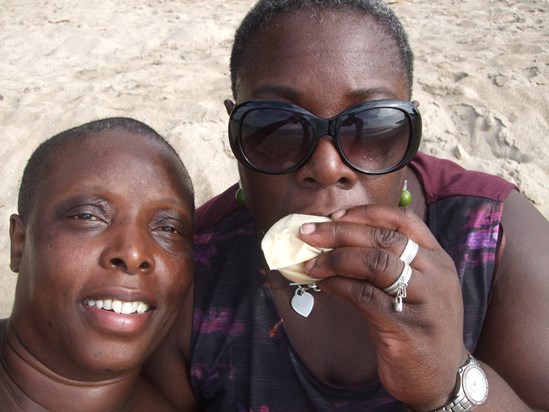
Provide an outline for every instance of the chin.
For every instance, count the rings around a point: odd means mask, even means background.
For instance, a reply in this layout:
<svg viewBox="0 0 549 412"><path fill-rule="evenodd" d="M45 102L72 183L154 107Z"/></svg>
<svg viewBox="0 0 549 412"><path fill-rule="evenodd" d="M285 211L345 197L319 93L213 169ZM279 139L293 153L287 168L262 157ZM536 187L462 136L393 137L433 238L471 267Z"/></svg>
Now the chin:
<svg viewBox="0 0 549 412"><path fill-rule="evenodd" d="M74 342L72 350L72 356L66 359L75 365L76 369L73 369L73 373L80 379L83 378L92 381L96 381L113 379L119 376L129 374L133 372L138 372L145 361L152 351L150 344L150 340L137 342L127 339L125 343L117 342L110 342L103 337L100 341L91 339L86 342Z"/></svg>

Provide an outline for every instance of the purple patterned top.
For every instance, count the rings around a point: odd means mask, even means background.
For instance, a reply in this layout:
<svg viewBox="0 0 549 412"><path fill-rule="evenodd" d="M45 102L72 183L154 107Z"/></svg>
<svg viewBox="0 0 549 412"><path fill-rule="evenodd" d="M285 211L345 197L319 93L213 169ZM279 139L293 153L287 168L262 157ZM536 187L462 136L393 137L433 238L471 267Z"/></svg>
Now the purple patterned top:
<svg viewBox="0 0 549 412"><path fill-rule="evenodd" d="M194 393L206 410L234 412L373 411L406 411L406 407L386 392L379 381L362 388L341 388L321 380L306 366L292 346L276 308L260 257L261 253L255 233L254 223L248 209L240 208L234 201L235 185L197 210L195 301L191 361L191 376ZM453 163L419 153L411 165L423 183L428 204L428 225L440 243L455 261L463 292L465 313L464 330L465 346L473 352L479 338L489 298L498 248L502 238L500 222L504 199L515 187L499 178L476 172L466 171Z"/></svg>

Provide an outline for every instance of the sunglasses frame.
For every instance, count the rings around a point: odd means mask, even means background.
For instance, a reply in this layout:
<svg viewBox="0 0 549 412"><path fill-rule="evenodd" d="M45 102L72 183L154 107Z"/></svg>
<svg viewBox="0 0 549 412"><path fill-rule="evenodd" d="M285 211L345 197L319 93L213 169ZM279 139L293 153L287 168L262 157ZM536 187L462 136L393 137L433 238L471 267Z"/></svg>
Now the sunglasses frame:
<svg viewBox="0 0 549 412"><path fill-rule="evenodd" d="M246 167L257 172L276 175L293 173L306 164L314 152L321 137L326 135L331 137L340 156L346 165L357 172L369 175L381 175L395 171L405 166L415 157L420 145L422 129L421 115L417 107L409 101L387 99L370 101L352 107L331 118L326 119L318 117L301 107L293 104L278 101L260 100L252 100L236 105L231 112L229 122L229 139L232 151L237 159ZM411 134L406 152L399 163L391 167L377 171L371 171L359 168L351 163L342 150L338 137L338 132L343 118L347 115L371 109L379 109L381 108L390 108L399 110L404 113L409 122ZM261 168L252 164L243 151L241 135L242 121L249 112L263 109L274 109L287 111L298 115L305 119L312 127L313 133L313 139L307 153L301 161L291 168L281 171L274 171Z"/></svg>

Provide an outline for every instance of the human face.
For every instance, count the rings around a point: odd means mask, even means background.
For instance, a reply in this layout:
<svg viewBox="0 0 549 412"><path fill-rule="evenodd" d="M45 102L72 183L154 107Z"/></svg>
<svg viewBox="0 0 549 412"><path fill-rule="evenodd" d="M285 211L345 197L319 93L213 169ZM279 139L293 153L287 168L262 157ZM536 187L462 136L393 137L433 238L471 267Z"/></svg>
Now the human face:
<svg viewBox="0 0 549 412"><path fill-rule="evenodd" d="M373 100L388 99L408 100L407 78L394 41L372 17L346 11L316 12L316 17L308 9L298 13L278 16L269 25L269 29L262 30L247 52L252 64L242 70L237 80L237 103L258 99L274 100L298 105L319 117L330 118L357 104ZM378 176L370 176L354 171L345 164L329 136L323 136L309 161L301 168L290 174L273 176L254 172L240 165L241 180L249 206L261 230L265 231L277 220L286 214L297 213L328 215L337 210L365 204L397 205L403 184L405 170Z"/></svg>
<svg viewBox="0 0 549 412"><path fill-rule="evenodd" d="M11 219L12 269L19 273L12 323L22 342L32 354L50 369L68 378L92 381L111 377L117 373L135 372L161 341L176 316L192 278L193 264L191 249L193 210L192 200L174 156L157 142L118 129L97 134L64 148L54 159L51 173L39 186L34 207L26 223L16 216ZM102 304L116 308L122 305L122 313L98 307Z"/></svg>

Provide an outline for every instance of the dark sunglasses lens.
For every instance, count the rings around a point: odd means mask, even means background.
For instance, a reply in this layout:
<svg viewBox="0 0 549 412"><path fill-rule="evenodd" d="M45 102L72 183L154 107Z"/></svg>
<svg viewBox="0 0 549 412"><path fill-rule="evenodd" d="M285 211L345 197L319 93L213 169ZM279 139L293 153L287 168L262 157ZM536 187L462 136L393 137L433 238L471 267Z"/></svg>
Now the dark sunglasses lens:
<svg viewBox="0 0 549 412"><path fill-rule="evenodd" d="M312 139L312 130L310 125L298 115L287 110L267 108L251 110L245 114L241 122L240 136L243 153L249 162L254 166L266 172L282 172L292 169L304 159L309 151Z"/></svg>
<svg viewBox="0 0 549 412"><path fill-rule="evenodd" d="M351 114L341 123L338 134L341 149L351 164L361 170L369 172L379 172L396 166L406 156L411 136L411 126L407 116L403 111L393 108L374 108Z"/></svg>

